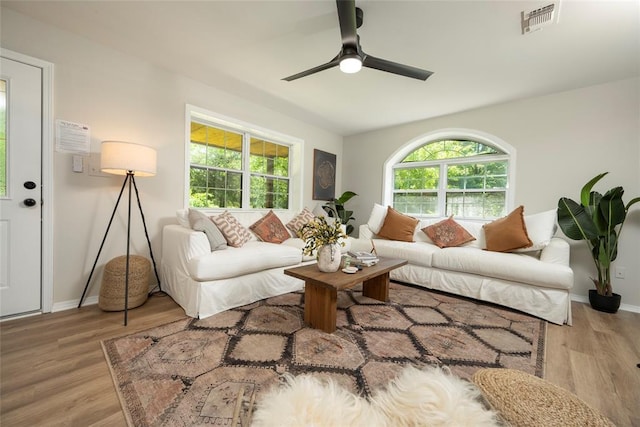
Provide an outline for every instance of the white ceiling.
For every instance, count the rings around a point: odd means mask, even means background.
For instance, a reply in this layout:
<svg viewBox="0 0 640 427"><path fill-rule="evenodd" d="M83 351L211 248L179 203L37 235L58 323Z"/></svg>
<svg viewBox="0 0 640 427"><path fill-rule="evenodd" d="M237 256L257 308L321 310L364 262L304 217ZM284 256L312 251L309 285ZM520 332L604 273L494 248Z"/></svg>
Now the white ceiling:
<svg viewBox="0 0 640 427"><path fill-rule="evenodd" d="M341 43L335 1L3 1L2 5L134 56L343 135L347 135L517 99L557 92L640 75L640 1L603 1L563 0L559 7L559 23L526 36L521 34L520 11L545 6L551 1L405 1L357 0L356 4L364 10L364 24L358 31L364 51L371 55L433 71L434 75L424 82L370 69L349 76L335 68L291 82L284 82L282 78L327 62L338 53Z"/></svg>

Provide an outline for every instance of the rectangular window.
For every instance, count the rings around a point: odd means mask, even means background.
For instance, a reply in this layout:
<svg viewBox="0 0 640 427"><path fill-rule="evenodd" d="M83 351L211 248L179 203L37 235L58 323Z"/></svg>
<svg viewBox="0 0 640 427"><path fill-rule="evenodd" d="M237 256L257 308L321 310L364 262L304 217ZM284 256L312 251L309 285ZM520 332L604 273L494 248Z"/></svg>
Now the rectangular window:
<svg viewBox="0 0 640 427"><path fill-rule="evenodd" d="M251 208L266 208L287 209L289 205L289 147L257 138L251 138L250 143L251 194L250 201Z"/></svg>
<svg viewBox="0 0 640 427"><path fill-rule="evenodd" d="M291 171L293 163L301 159L300 143L291 142L284 136L279 141L279 134L261 133L256 127L245 124L236 124L226 119L216 122L215 118L205 117L201 114L188 111L190 119L188 159L189 165L189 207L224 209L290 209L292 202L292 192L297 186L292 181Z"/></svg>
<svg viewBox="0 0 640 427"><path fill-rule="evenodd" d="M446 169L447 179L446 204L446 216L453 215L457 217L480 217L485 218L498 217L505 214L507 171L507 161L497 161L486 163L470 163L451 165L447 165Z"/></svg>
<svg viewBox="0 0 640 427"><path fill-rule="evenodd" d="M440 170L438 166L433 167L410 167L398 168L394 170L394 183L393 204L394 208L406 214L419 215L435 215L438 211L438 191Z"/></svg>

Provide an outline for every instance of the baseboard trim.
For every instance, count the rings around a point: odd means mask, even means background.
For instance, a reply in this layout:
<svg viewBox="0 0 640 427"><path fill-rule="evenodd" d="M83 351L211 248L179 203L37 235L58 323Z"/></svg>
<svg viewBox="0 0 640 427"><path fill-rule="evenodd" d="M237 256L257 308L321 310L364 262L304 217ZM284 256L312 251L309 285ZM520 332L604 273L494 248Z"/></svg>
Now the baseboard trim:
<svg viewBox="0 0 640 427"><path fill-rule="evenodd" d="M622 303L620 306L619 310L627 311L631 312L640 313L640 306L638 306L627 304ZM570 294L572 302L573 301L589 304L589 301L587 296L580 295L574 294Z"/></svg>
<svg viewBox="0 0 640 427"><path fill-rule="evenodd" d="M52 308L52 312L57 312L66 310L78 307L80 300L73 300L54 303ZM88 305L94 305L98 303L98 296L92 296L85 298L83 302L83 306Z"/></svg>

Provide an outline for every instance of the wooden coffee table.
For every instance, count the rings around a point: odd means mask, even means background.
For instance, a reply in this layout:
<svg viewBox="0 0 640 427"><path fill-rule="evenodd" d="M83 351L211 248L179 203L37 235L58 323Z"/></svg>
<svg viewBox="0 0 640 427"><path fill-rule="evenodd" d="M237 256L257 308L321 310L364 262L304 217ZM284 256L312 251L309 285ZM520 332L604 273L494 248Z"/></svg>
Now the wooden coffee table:
<svg viewBox="0 0 640 427"><path fill-rule="evenodd" d="M381 258L375 266L365 267L356 273L350 274L345 273L340 270L334 273L320 272L316 264L311 264L304 266L284 270L285 274L305 281L305 304L304 321L310 324L313 328L320 329L328 333L333 333L336 329L337 299L337 291L348 289L359 283L363 283L363 295L380 301L387 302L389 293L389 271L407 264L407 260Z"/></svg>

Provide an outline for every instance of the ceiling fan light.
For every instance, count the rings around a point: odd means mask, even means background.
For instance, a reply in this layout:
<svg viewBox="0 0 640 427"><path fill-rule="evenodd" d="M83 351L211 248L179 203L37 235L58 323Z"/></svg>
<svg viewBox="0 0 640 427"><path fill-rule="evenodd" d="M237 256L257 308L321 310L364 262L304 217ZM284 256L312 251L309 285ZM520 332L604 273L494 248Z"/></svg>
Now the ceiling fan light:
<svg viewBox="0 0 640 427"><path fill-rule="evenodd" d="M351 74L356 73L360 71L362 67L362 62L361 58L357 55L350 55L343 57L340 61L339 67L342 72Z"/></svg>

